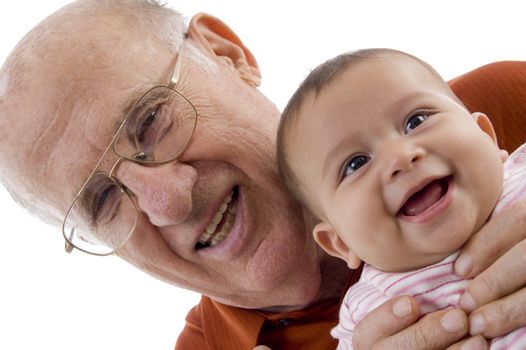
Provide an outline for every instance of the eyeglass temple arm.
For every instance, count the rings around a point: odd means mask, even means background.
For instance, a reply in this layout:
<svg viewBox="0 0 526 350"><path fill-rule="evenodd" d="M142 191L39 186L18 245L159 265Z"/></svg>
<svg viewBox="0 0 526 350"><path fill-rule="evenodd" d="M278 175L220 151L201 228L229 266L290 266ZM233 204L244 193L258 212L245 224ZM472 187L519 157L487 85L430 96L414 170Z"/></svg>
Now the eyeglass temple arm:
<svg viewBox="0 0 526 350"><path fill-rule="evenodd" d="M70 253L73 251L74 247L68 240L65 240L65 252L69 254ZM76 229L72 229L70 235L69 239L71 240L74 234L74 230Z"/></svg>
<svg viewBox="0 0 526 350"><path fill-rule="evenodd" d="M183 37L183 40L178 55L176 62L176 65L170 82L168 87L171 88L175 88L178 82L180 75L181 68L183 59L183 54L184 42L187 38L188 34L186 32Z"/></svg>

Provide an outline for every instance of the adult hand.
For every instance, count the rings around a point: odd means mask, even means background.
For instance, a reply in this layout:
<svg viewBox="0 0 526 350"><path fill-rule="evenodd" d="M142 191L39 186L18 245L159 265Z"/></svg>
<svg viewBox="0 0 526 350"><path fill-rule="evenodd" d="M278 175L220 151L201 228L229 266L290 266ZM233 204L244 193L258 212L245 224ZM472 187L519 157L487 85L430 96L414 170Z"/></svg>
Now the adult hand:
<svg viewBox="0 0 526 350"><path fill-rule="evenodd" d="M403 296L391 299L368 314L364 319L359 322L354 331L353 342L354 348L358 350L401 349L461 349L487 349L488 345L482 336L478 336L461 340L467 333L467 316L461 309L450 309L438 311L427 315L418 320L419 316L418 306L414 299L408 296Z"/></svg>
<svg viewBox="0 0 526 350"><path fill-rule="evenodd" d="M503 210L494 217L476 234L469 241L464 247L455 264L455 270L457 274L466 277L474 278L461 298L460 306L469 313L469 334L481 334L489 338L505 334L521 326L526 326L526 262L526 201L522 200Z"/></svg>

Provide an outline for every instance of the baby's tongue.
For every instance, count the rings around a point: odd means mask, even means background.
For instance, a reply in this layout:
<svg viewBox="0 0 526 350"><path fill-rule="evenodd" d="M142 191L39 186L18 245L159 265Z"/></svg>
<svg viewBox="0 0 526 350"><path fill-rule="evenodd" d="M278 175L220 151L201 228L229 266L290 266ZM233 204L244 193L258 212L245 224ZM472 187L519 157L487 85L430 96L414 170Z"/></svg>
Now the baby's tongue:
<svg viewBox="0 0 526 350"><path fill-rule="evenodd" d="M435 180L428 184L424 188L413 195L409 198L401 209L402 213L407 216L414 216L418 215L422 213L434 204L443 196L447 189L447 184L444 183L444 181Z"/></svg>

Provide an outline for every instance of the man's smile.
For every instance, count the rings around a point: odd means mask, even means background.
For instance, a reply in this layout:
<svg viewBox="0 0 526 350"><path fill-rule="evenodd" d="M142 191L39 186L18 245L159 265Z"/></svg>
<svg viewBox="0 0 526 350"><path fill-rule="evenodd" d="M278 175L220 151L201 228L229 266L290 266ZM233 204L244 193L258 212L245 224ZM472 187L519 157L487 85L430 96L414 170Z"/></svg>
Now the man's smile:
<svg viewBox="0 0 526 350"><path fill-rule="evenodd" d="M224 241L230 232L230 230L235 220L236 204L238 189L236 186L226 197L214 216L212 220L208 225L204 233L200 237L195 247L196 250L208 247L212 247Z"/></svg>

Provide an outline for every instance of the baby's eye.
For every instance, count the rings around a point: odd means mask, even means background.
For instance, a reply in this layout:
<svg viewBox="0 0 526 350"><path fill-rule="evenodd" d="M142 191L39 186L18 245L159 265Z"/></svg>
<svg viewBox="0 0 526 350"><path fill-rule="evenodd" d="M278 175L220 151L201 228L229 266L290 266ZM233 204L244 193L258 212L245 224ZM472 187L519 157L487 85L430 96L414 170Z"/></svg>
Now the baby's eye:
<svg viewBox="0 0 526 350"><path fill-rule="evenodd" d="M342 173L342 179L350 175L366 164L370 159L368 156L363 155L359 155L353 157L347 161L344 165Z"/></svg>
<svg viewBox="0 0 526 350"><path fill-rule="evenodd" d="M427 111L417 111L406 119L404 130L405 133L407 134L414 130L415 129L420 125L428 118L429 114Z"/></svg>

